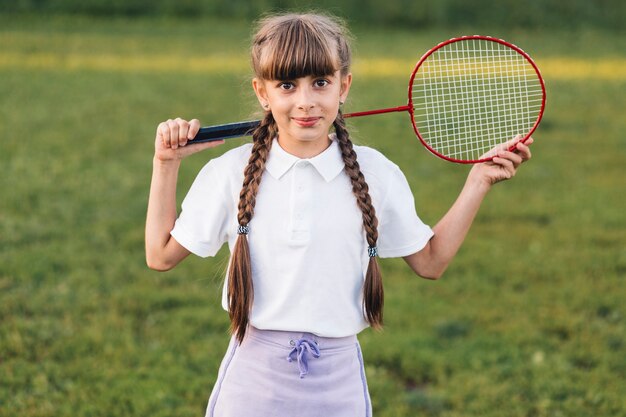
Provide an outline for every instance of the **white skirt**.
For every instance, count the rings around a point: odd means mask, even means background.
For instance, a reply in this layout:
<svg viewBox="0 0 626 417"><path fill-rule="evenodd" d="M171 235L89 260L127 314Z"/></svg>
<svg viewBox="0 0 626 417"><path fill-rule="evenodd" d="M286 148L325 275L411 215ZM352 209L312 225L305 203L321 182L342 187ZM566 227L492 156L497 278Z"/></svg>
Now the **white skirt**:
<svg viewBox="0 0 626 417"><path fill-rule="evenodd" d="M209 400L205 417L329 417L372 417L371 404L365 375L361 350L356 336L340 338L325 338L306 333L259 330L249 326L245 338L240 346L233 337L219 369L218 377Z"/></svg>

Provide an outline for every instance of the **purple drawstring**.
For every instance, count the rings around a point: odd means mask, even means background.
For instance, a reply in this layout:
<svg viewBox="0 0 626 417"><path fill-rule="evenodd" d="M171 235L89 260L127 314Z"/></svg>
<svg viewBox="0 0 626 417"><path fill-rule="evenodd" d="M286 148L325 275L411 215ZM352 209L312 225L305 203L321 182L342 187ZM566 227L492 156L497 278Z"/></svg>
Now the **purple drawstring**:
<svg viewBox="0 0 626 417"><path fill-rule="evenodd" d="M294 347L291 351L286 359L291 362L297 358L298 367L300 371L300 378L304 378L305 375L308 374L308 360L306 354L307 350L314 358L320 358L320 351L316 343L306 339L307 338L302 338L295 341Z"/></svg>

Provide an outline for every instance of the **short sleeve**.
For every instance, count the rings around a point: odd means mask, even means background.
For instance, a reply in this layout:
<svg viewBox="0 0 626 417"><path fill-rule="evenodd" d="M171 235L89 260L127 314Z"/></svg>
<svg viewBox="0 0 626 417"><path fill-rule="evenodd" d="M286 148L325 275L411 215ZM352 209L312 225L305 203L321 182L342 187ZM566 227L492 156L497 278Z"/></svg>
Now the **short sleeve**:
<svg viewBox="0 0 626 417"><path fill-rule="evenodd" d="M406 178L400 169L394 165L386 189L386 194L384 198L381 211L378 216L379 220L378 232L379 236L377 244L379 257L404 257L420 251L428 242L433 235L432 229L421 221L416 212L414 198Z"/></svg>
<svg viewBox="0 0 626 417"><path fill-rule="evenodd" d="M227 183L224 176L217 176L213 165L210 161L198 174L182 203L182 210L175 224L171 234L179 243L191 252L201 257L214 256L228 239L227 232L232 203L227 197Z"/></svg>

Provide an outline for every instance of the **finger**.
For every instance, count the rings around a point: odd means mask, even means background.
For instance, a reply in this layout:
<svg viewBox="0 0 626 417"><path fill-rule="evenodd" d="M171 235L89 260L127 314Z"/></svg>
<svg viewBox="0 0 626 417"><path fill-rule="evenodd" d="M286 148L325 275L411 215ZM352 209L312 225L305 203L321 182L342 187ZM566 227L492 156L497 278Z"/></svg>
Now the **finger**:
<svg viewBox="0 0 626 417"><path fill-rule="evenodd" d="M159 124L158 129L158 134L164 147L169 148L171 143L171 137L168 122L163 122Z"/></svg>
<svg viewBox="0 0 626 417"><path fill-rule="evenodd" d="M505 142L498 144L483 154L481 155L479 159L489 159L494 157L498 155L502 152L511 151L515 149L516 144L520 142L522 138L522 135L517 135L510 139Z"/></svg>
<svg viewBox="0 0 626 417"><path fill-rule="evenodd" d="M510 150L514 150L517 143L518 143L522 140L523 136L521 135L517 135L512 138L508 140L501 145L501 149Z"/></svg>
<svg viewBox="0 0 626 417"><path fill-rule="evenodd" d="M176 120L178 124L179 129L178 136L178 142L179 146L185 146L187 142L188 133L189 127L189 122L180 118L177 118Z"/></svg>
<svg viewBox="0 0 626 417"><path fill-rule="evenodd" d="M516 152L519 153L522 157L524 161L528 160L532 157L532 153L529 147L533 142L532 138L530 138L525 142L523 143L521 142L516 145Z"/></svg>
<svg viewBox="0 0 626 417"><path fill-rule="evenodd" d="M513 177L516 173L516 169L513 162L509 159L497 156L493 158L492 162L497 165L499 165L505 178L509 179Z"/></svg>
<svg viewBox="0 0 626 417"><path fill-rule="evenodd" d="M506 151L502 151L504 152L499 152L497 156L504 159L511 161L515 167L519 166L523 161L523 157L519 154L514 152Z"/></svg>
<svg viewBox="0 0 626 417"><path fill-rule="evenodd" d="M215 147L224 144L225 142L223 139L218 141L204 142L195 144L192 146L188 146L179 149L180 155L183 157L185 157L195 153L200 152L206 149Z"/></svg>
<svg viewBox="0 0 626 417"><path fill-rule="evenodd" d="M197 119L192 119L189 123L189 128L187 136L188 140L190 140L194 139L197 134L199 130L201 125L199 120Z"/></svg>
<svg viewBox="0 0 626 417"><path fill-rule="evenodd" d="M178 148L179 128L178 122L172 119L168 120L168 126L170 131L171 147L172 149L176 149Z"/></svg>

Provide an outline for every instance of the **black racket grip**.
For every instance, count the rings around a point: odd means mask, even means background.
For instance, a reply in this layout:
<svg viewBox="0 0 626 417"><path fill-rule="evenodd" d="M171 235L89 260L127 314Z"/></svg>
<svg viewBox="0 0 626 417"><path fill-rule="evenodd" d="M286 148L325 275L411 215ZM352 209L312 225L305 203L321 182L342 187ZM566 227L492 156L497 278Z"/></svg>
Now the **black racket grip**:
<svg viewBox="0 0 626 417"><path fill-rule="evenodd" d="M250 135L255 128L260 124L260 121L255 121L241 122L205 127L201 127L194 139L189 143L200 143L232 138Z"/></svg>

